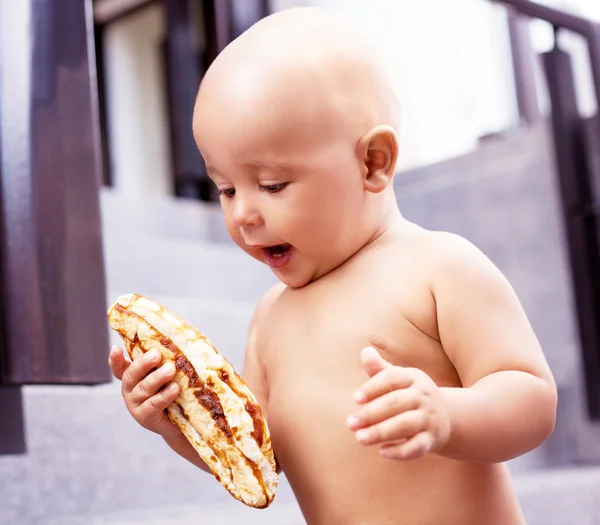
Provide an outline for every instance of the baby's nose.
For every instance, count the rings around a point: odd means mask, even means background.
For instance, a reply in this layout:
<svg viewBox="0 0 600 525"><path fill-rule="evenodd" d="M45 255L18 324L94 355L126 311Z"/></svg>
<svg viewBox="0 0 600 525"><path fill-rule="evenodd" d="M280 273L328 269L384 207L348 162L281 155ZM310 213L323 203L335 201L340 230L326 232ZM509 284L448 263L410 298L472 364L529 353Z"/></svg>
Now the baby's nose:
<svg viewBox="0 0 600 525"><path fill-rule="evenodd" d="M238 198L237 194L234 205L232 219L235 225L241 228L252 226L260 226L263 222L259 210L247 199Z"/></svg>

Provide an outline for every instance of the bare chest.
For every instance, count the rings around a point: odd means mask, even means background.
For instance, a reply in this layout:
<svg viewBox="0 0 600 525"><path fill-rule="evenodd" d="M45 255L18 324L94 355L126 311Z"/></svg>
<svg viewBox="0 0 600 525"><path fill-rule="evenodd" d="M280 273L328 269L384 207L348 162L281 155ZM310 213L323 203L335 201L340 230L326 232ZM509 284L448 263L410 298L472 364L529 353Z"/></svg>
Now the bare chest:
<svg viewBox="0 0 600 525"><path fill-rule="evenodd" d="M270 308L267 327L261 327L258 344L268 392L266 411L275 452L309 523L354 523L402 523L406 514L422 517L421 523L439 523L449 507L462 499L471 498L477 486L491 487L491 482L474 481L478 476L497 476L490 472L467 472L455 462L433 458L418 464L391 463L380 457L376 450L360 446L346 424L347 417L358 409L351 394L368 378L360 363L360 351L367 346L374 346L386 360L396 365L421 368L440 386L460 386L460 381L437 336L435 301L421 273L405 268L388 268L379 266L375 271L361 271L361 279L339 277L319 282L299 290L285 290ZM476 523L493 522L481 518L488 510L474 512ZM471 523L461 514L447 523ZM447 493L446 503L435 500L442 493ZM507 519L500 523L518 523ZM483 500L490 502L489 493Z"/></svg>
<svg viewBox="0 0 600 525"><path fill-rule="evenodd" d="M273 307L269 320L269 328L260 343L262 358L270 390L289 397L288 388L308 396L312 390L317 395L356 388L366 377L359 360L360 351L367 346L374 346L386 360L396 365L419 368L430 374L439 384L456 385L458 381L456 373L436 337L435 306L432 295L417 282L397 282L391 285L385 274L349 284L334 282L283 294Z"/></svg>
<svg viewBox="0 0 600 525"><path fill-rule="evenodd" d="M459 380L440 343L428 333L435 331L435 308L432 296L413 279L393 284L383 273L351 284L336 281L324 282L318 286L283 293L273 306L269 316L269 329L264 331L259 344L268 392L268 415L275 445L284 443L308 450L318 447L326 450L339 445L350 436L345 422L347 417L357 409L352 396L355 389L369 378L360 363L360 351L367 346L374 346L386 360L396 365L421 368L439 384L458 386ZM311 443L305 432L310 428L319 428L319 443Z"/></svg>

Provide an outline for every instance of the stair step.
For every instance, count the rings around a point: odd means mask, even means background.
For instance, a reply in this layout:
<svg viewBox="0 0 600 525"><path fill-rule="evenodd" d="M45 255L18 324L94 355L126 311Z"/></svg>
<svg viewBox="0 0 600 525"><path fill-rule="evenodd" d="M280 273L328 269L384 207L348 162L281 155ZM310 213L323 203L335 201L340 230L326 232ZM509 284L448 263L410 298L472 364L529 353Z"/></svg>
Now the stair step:
<svg viewBox="0 0 600 525"><path fill-rule="evenodd" d="M577 469L561 469L542 471L515 476L514 480L520 503L528 525L595 525L600 522L600 467L594 468L588 467ZM220 504L192 505L187 504L148 508L100 515L82 515L45 522L49 525L78 525L82 523L97 525L188 525L215 523L230 525L246 524L283 525L304 525L305 522L297 505L292 498L285 501L277 500L268 510L260 511L250 509L230 501L224 501Z"/></svg>
<svg viewBox="0 0 600 525"><path fill-rule="evenodd" d="M63 523L108 523L80 517L84 513L102 513L112 508L118 511L111 519L125 514L135 518L139 511L130 510L169 506L182 509L191 502L210 508L216 505L235 516L239 515L238 503L216 482L174 454L159 437L141 428L126 411L120 392L120 383L115 380L109 384L91 387L71 386L48 386L26 387L23 391L27 444L27 454L23 456L0 456L0 508L9 509L2 515L7 523L31 524L36 523L47 525L53 517L63 524L62 516L78 516ZM167 306L203 331L239 372L242 368L247 331L255 305L255 301L209 300L156 294L151 297ZM277 499L288 503L294 499L283 477ZM110 329L111 343L121 344L121 339ZM171 490L168 480L177 480L177 493ZM111 292L109 301L118 294Z"/></svg>
<svg viewBox="0 0 600 525"><path fill-rule="evenodd" d="M260 510L247 508L238 503L200 506L184 505L155 509L141 509L131 512L119 513L99 516L81 515L47 522L43 525L188 525L241 525L305 525L306 523L296 503L280 503L276 500L268 509Z"/></svg>
<svg viewBox="0 0 600 525"><path fill-rule="evenodd" d="M107 232L104 238L104 247L107 287L118 294L134 292L151 295L159 294L177 296L244 300L256 300L277 280L267 266L255 260L237 247L201 241L195 242L173 238L163 238L135 235L127 236L122 232Z"/></svg>
<svg viewBox="0 0 600 525"><path fill-rule="evenodd" d="M219 205L215 203L205 203L200 201L172 196L123 194L114 189L103 187L100 193L103 232L121 231L128 235L136 235L185 239L195 241L211 241L232 244L224 224L222 213Z"/></svg>
<svg viewBox="0 0 600 525"><path fill-rule="evenodd" d="M0 507L2 511L0 524L48 524L52 518L61 524L63 517L87 515L101 516L109 510L114 516L127 515L135 517L139 509L184 508L192 502L200 508L220 508L226 514L240 512L241 504L232 498L219 483L178 456L157 436L140 427L131 417L124 406L118 382L91 387L65 386L47 386L27 387L23 388L26 422L27 454L20 456L0 456ZM276 500L284 504L294 503L294 498L283 476ZM75 521L64 522L86 524L97 521Z"/></svg>
<svg viewBox="0 0 600 525"><path fill-rule="evenodd" d="M600 467L584 467L580 468L572 468L541 470L519 475L514 477L515 484L528 525L597 525L600 521Z"/></svg>

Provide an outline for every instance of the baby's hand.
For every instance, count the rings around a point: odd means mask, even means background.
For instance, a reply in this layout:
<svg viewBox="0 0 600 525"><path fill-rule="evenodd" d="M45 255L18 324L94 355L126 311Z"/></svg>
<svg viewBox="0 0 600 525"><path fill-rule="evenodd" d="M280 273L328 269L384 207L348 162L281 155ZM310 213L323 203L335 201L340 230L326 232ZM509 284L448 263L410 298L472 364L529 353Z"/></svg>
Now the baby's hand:
<svg viewBox="0 0 600 525"><path fill-rule="evenodd" d="M351 430L356 431L356 438L362 445L381 445L380 453L385 457L399 460L417 459L442 448L449 439L450 429L450 417L448 408L437 385L427 374L418 369L395 366L384 360L374 348L365 348L361 354L363 365L370 378L358 388L354 395L356 402L362 405L359 411L348 418L348 424Z"/></svg>
<svg viewBox="0 0 600 525"><path fill-rule="evenodd" d="M122 382L122 394L128 411L141 426L166 438L181 434L179 428L170 421L165 411L166 407L179 395L179 388L176 383L172 383L165 388L161 388L175 377L175 366L171 363L166 363L158 369L154 369L161 361L160 351L152 350L140 355L131 362L124 354L123 350L118 347L112 347L109 357L109 365L114 376Z"/></svg>

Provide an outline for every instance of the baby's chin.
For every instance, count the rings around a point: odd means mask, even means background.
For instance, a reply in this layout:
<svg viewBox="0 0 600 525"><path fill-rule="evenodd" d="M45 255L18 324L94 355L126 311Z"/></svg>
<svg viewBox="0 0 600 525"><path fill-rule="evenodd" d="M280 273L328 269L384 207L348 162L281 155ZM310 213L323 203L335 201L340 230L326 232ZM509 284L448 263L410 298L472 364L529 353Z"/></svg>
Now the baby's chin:
<svg viewBox="0 0 600 525"><path fill-rule="evenodd" d="M289 268L281 270L271 268L277 279L290 288L302 288L318 280L322 277L326 276L329 272L323 268L319 269L317 265L306 264L304 265L296 265L293 269Z"/></svg>
<svg viewBox="0 0 600 525"><path fill-rule="evenodd" d="M274 269L273 272L277 277L279 281L286 285L289 288L295 289L296 288L301 288L311 283L314 279L310 277L301 277L289 275L278 275L278 272Z"/></svg>
<svg viewBox="0 0 600 525"><path fill-rule="evenodd" d="M298 268L297 264L293 269L289 267L281 268L275 268L269 265L262 254L260 252L259 255L255 257L269 267L272 273L276 276L278 280L289 288L301 288L309 284L314 281L316 277L313 273L309 273L305 268Z"/></svg>
<svg viewBox="0 0 600 525"><path fill-rule="evenodd" d="M291 288L301 288L311 283L314 279L313 275L309 274L301 269L296 268L292 271L289 267L278 269L280 268L275 268L269 265L262 254L260 252L259 255L254 257L266 265L280 282Z"/></svg>

